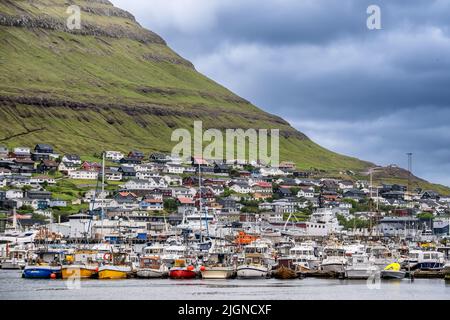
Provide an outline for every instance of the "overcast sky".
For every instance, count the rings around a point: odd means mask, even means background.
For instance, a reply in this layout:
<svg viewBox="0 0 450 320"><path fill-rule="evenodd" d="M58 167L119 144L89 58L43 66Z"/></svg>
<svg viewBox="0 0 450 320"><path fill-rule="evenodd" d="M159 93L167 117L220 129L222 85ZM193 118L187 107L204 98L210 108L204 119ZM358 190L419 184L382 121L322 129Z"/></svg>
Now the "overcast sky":
<svg viewBox="0 0 450 320"><path fill-rule="evenodd" d="M227 0L112 0L114 4L133 13L143 26L161 35L175 51L195 64L198 70L265 110L283 117L295 127L323 146L335 151L384 165L395 164L407 167L407 152L414 152L413 169L414 173L429 180L450 185L450 1L446 0ZM381 30L368 30L366 22L368 5L377 4L381 9Z"/></svg>

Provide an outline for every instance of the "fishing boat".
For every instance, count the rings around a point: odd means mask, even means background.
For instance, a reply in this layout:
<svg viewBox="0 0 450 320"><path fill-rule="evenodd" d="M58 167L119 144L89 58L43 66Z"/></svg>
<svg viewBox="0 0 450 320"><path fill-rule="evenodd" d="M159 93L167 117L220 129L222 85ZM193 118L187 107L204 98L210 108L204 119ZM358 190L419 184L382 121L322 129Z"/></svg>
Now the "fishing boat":
<svg viewBox="0 0 450 320"><path fill-rule="evenodd" d="M351 258L351 263L345 267L346 277L349 279L367 279L378 271L378 268L374 264L370 262L367 254L363 253L354 253Z"/></svg>
<svg viewBox="0 0 450 320"><path fill-rule="evenodd" d="M394 256L392 251L388 248L382 245L376 245L372 246L368 246L366 249L366 252L369 256L369 260L374 263L374 265L378 267L379 270L382 270L393 263L397 263L397 259Z"/></svg>
<svg viewBox="0 0 450 320"><path fill-rule="evenodd" d="M270 270L269 266L265 263L263 254L254 253L250 253L245 255L245 259L243 264L237 267L237 278L267 278L270 274Z"/></svg>
<svg viewBox="0 0 450 320"><path fill-rule="evenodd" d="M169 273L169 277L172 279L192 279L196 278L197 274L194 265L190 263L190 261L186 259L176 259L174 265L170 270Z"/></svg>
<svg viewBox="0 0 450 320"><path fill-rule="evenodd" d="M320 265L320 267L323 271L327 272L340 273L344 273L348 262L345 253L345 248L340 247L331 246L333 247L324 247L324 253L325 257Z"/></svg>
<svg viewBox="0 0 450 320"><path fill-rule="evenodd" d="M406 270L416 270L435 271L439 271L443 269L445 264L444 254L442 252L434 251L411 250L408 257L404 261Z"/></svg>
<svg viewBox="0 0 450 320"><path fill-rule="evenodd" d="M293 263L298 271L303 270L318 270L320 263L320 259L315 255L315 251L313 246L305 243L301 243L300 245L295 246L289 250L289 257L293 259Z"/></svg>
<svg viewBox="0 0 450 320"><path fill-rule="evenodd" d="M235 267L232 263L232 255L225 253L210 253L207 260L200 268L202 279L225 279L232 278L235 274Z"/></svg>
<svg viewBox="0 0 450 320"><path fill-rule="evenodd" d="M401 279L405 278L406 272L406 271L401 270L401 265L398 263L393 263L385 267L381 272L381 278L384 279Z"/></svg>
<svg viewBox="0 0 450 320"><path fill-rule="evenodd" d="M273 273L273 277L277 279L292 279L297 278L297 267L294 263L292 258L279 258L278 261L278 267Z"/></svg>
<svg viewBox="0 0 450 320"><path fill-rule="evenodd" d="M268 258L268 251L269 249L267 244L258 240L244 247L244 258L241 264L237 268L237 278L265 278L270 276L271 268L267 262Z"/></svg>
<svg viewBox="0 0 450 320"><path fill-rule="evenodd" d="M65 261L66 263L62 265L61 270L62 278L65 279L73 278L74 277L83 279L94 278L98 277L99 268L99 264L96 260L97 255L99 251L93 250L78 250L71 255L67 255Z"/></svg>
<svg viewBox="0 0 450 320"><path fill-rule="evenodd" d="M167 276L169 270L165 264L162 261L160 256L145 256L140 258L140 264L138 268L136 273L138 278L162 278Z"/></svg>
<svg viewBox="0 0 450 320"><path fill-rule="evenodd" d="M9 251L7 257L2 263L2 269L7 270L22 270L25 268L27 260L28 253L27 250L22 249L18 248L13 248L8 250Z"/></svg>
<svg viewBox="0 0 450 320"><path fill-rule="evenodd" d="M27 264L23 270L22 277L32 279L48 279L61 278L61 263L64 259L65 252L61 251L42 251L36 253L37 257Z"/></svg>
<svg viewBox="0 0 450 320"><path fill-rule="evenodd" d="M107 264L101 265L98 269L98 279L125 279L130 276L132 272L132 268L129 262L127 262L127 258L126 254L122 253L113 253L109 256L111 264Z"/></svg>

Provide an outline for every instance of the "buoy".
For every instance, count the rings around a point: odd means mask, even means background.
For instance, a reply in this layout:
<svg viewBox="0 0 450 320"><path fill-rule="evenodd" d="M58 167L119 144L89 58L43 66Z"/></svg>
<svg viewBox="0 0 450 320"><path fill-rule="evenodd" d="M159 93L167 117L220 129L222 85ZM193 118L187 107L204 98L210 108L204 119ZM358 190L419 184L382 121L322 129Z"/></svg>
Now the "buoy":
<svg viewBox="0 0 450 320"><path fill-rule="evenodd" d="M50 276L51 279L56 279L57 278L55 273L52 273Z"/></svg>
<svg viewBox="0 0 450 320"><path fill-rule="evenodd" d="M202 272L206 270L205 266L201 266L200 268L200 272L201 270Z"/></svg>
<svg viewBox="0 0 450 320"><path fill-rule="evenodd" d="M191 265L187 267L187 270L192 271L194 270L194 267Z"/></svg>

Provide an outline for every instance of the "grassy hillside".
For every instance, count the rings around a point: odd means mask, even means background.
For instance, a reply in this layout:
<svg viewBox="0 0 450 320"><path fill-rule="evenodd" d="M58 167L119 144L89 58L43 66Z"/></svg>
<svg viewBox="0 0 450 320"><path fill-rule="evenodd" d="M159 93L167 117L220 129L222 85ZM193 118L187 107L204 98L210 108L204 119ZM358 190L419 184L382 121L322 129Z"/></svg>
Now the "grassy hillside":
<svg viewBox="0 0 450 320"><path fill-rule="evenodd" d="M90 154L106 149L116 149L126 151L134 148L146 151L170 151L173 145L170 141L171 131L176 128L191 128L194 120L203 120L205 128L278 128L281 132L281 159L295 161L301 169L313 167L330 170L350 169L363 171L369 163L334 153L322 148L294 129L284 120L264 112L196 71L193 65L171 50L159 36L140 27L131 14L114 7L107 1L69 1L80 6L82 10L82 29L71 31L65 27L66 11L68 2L60 0L44 0L18 1L2 0L0 4L0 71L0 143L11 147L19 145L31 146L39 141L53 144L59 152L75 152Z"/></svg>

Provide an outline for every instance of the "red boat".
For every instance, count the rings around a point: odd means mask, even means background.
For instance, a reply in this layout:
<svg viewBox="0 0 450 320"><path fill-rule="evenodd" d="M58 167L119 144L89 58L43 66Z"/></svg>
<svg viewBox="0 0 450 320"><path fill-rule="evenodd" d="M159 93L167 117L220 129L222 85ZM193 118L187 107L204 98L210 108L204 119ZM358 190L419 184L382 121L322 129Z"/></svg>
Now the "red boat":
<svg viewBox="0 0 450 320"><path fill-rule="evenodd" d="M175 261L174 267L171 268L169 272L169 277L172 279L191 279L196 278L197 274L193 265L187 265L186 260L180 259Z"/></svg>

